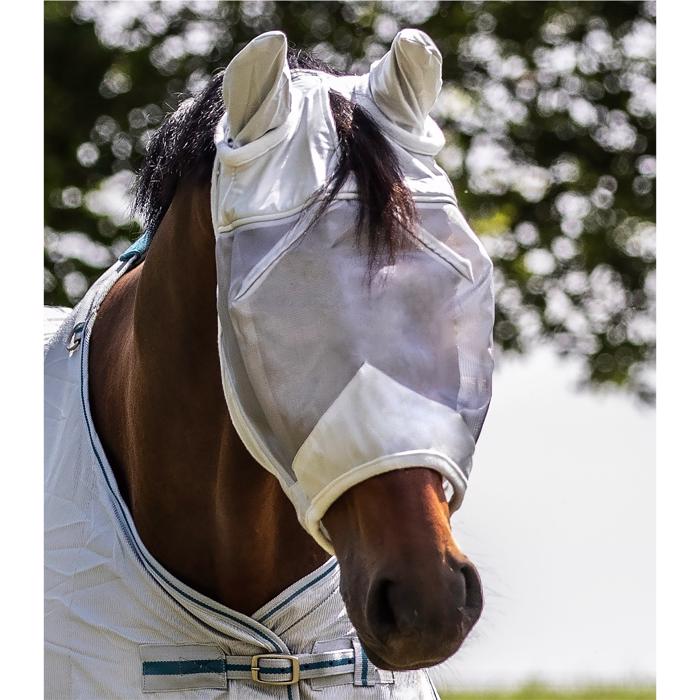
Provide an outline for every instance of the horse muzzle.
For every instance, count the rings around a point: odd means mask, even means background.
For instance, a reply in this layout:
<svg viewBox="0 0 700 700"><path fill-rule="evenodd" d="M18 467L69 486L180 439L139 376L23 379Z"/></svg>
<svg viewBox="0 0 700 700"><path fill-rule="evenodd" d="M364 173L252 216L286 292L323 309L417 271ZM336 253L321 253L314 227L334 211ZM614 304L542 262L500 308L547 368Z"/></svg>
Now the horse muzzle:
<svg viewBox="0 0 700 700"><path fill-rule="evenodd" d="M380 668L399 671L427 667L441 662L456 652L479 618L483 607L482 587L476 568L459 550L452 537L449 521L449 510L443 493L440 475L432 470L418 468L397 471L374 477L352 488L332 506L324 521L333 541L341 569L341 591L351 620L371 661Z"/></svg>

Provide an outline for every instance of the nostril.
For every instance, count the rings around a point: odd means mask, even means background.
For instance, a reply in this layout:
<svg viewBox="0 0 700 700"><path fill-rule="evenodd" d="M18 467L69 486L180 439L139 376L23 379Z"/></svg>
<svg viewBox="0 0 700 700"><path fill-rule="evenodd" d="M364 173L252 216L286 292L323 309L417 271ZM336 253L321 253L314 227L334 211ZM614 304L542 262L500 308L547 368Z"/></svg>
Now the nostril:
<svg viewBox="0 0 700 700"><path fill-rule="evenodd" d="M471 563L460 568L464 577L466 593L465 599L466 611L469 617L470 625L473 626L480 616L483 606L483 596L480 578L476 569Z"/></svg>
<svg viewBox="0 0 700 700"><path fill-rule="evenodd" d="M373 624L373 626L380 636L384 636L393 632L396 628L397 622L395 614L390 598L390 590L393 584L389 579L380 579L371 587L368 603L368 618Z"/></svg>

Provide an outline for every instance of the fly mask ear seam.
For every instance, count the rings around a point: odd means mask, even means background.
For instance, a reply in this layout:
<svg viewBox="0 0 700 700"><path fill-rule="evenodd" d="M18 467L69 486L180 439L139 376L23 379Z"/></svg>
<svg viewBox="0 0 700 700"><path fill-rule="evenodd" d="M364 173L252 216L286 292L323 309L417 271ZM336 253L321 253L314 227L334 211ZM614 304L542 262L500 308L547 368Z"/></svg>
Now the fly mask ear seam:
<svg viewBox="0 0 700 700"><path fill-rule="evenodd" d="M220 157L221 162L232 169L246 165L261 157L279 145L297 128L300 117L300 99L296 92L292 90L290 112L283 123L276 127L272 128L260 137L244 145L235 146L222 137L227 127L227 117L225 113L217 129L217 153Z"/></svg>

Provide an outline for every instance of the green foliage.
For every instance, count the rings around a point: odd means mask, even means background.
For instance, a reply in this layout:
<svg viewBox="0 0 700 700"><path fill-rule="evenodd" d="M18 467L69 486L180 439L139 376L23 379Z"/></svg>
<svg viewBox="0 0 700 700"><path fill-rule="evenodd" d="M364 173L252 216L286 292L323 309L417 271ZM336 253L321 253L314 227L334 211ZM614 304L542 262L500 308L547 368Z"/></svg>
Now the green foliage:
<svg viewBox="0 0 700 700"><path fill-rule="evenodd" d="M569 691L557 691L538 684L532 684L512 692L491 691L483 692L464 692L458 693L440 692L441 700L655 700L656 692L654 688L616 688L594 687Z"/></svg>
<svg viewBox="0 0 700 700"><path fill-rule="evenodd" d="M453 180L465 214L483 240L496 265L497 317L495 338L502 351L524 351L546 340L561 352L585 359L587 385L621 387L649 403L653 400L655 185L655 5L649 2L413 2L72 3L52 2L45 5L45 195L46 231L45 282L47 304L72 304L139 230L124 209L120 198L139 162L150 134L183 97L196 91L216 68L224 67L237 50L262 31L282 28L293 42L344 70L363 70L386 50L397 29L407 26L421 27L434 39L444 55L444 91L433 112L448 140L439 160Z"/></svg>

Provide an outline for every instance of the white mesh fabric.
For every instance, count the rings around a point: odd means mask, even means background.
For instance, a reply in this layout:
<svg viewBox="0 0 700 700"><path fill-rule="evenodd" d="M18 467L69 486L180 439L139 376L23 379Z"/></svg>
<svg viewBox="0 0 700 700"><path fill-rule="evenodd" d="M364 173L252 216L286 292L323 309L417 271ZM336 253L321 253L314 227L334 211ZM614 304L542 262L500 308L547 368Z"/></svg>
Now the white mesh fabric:
<svg viewBox="0 0 700 700"><path fill-rule="evenodd" d="M488 407L492 366L490 347L492 316L482 313L490 298L490 262L454 205L442 203L420 206L421 223L413 246L400 253L393 264L380 264L370 279L367 252L355 237L356 201L340 199L311 227L313 208L305 215L243 226L219 241L218 254L222 361L230 368L250 432L273 458L271 467L284 482L297 506L303 523L320 537L317 497L328 485L346 476L369 462L415 450L445 455L442 471L461 499L464 479L469 472L474 444ZM332 459L307 448L308 459L300 459L300 450L321 420L365 364L379 372L367 376L375 377L390 394L359 414L356 400L334 416ZM437 409L444 406L439 428L416 439L434 419L425 416ZM418 457L400 466L423 466L426 460ZM308 509L314 509L314 522L308 521ZM396 403L391 397L405 389ZM374 383L364 388L364 392L374 391Z"/></svg>

